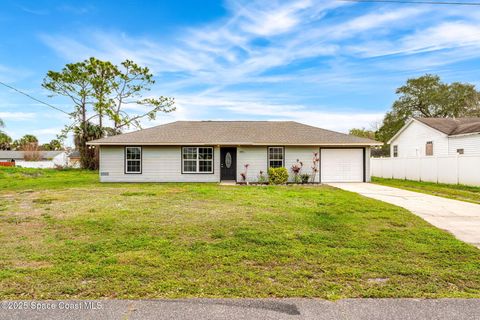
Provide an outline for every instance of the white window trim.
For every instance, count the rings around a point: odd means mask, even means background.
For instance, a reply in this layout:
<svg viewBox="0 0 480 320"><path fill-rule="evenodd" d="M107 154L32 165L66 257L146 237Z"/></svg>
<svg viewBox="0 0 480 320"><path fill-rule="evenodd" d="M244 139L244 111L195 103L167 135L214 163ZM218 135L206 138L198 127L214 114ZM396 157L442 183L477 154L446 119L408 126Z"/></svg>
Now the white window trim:
<svg viewBox="0 0 480 320"><path fill-rule="evenodd" d="M181 151L182 169L182 174L213 174L214 172L214 149L213 147L205 146L195 147L197 146L190 146L186 147L182 147ZM212 151L212 159L199 159L199 150L200 148L204 148L211 149ZM197 150L196 155L196 159L188 159L184 159L184 150L187 148L194 148ZM196 171L186 171L185 168L185 161L194 161L196 160ZM211 168L213 168L209 171L200 171L200 161L210 161L211 163Z"/></svg>
<svg viewBox="0 0 480 320"><path fill-rule="evenodd" d="M275 146L271 147L268 147L268 151L267 149L268 155L267 154L268 162L268 168L272 167L270 165L271 161L281 161L278 159L271 159L270 156L270 149L273 149L278 148L282 149L282 160L281 158L282 163L281 167L285 167L285 151L284 147L280 146Z"/></svg>
<svg viewBox="0 0 480 320"><path fill-rule="evenodd" d="M143 154L142 147L125 147L124 155L125 159L125 173L128 174L141 174L142 172L143 167L142 164L143 158ZM127 156L127 150L130 149L139 149L140 151L140 159L128 159ZM138 171L128 171L128 161L138 161L140 164L140 170Z"/></svg>

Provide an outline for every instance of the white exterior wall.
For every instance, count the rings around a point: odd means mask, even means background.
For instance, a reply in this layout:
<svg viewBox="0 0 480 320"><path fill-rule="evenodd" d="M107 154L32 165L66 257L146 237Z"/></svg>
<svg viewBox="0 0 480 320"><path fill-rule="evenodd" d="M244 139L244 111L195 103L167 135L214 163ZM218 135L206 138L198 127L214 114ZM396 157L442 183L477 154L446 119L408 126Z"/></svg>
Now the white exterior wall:
<svg viewBox="0 0 480 320"><path fill-rule="evenodd" d="M303 166L300 174L306 173L312 175L313 171L312 169L313 163L314 153L316 152L318 157L319 147L285 147L285 167L287 168L289 175L289 182L294 180L293 176L293 172L291 170L292 165L295 164L297 159L303 163ZM317 164L317 172L315 176L315 182L319 182L319 164Z"/></svg>
<svg viewBox="0 0 480 320"><path fill-rule="evenodd" d="M220 147L214 147L214 174L181 174L182 165L181 158L181 146L142 146L142 174L124 174L125 164L124 146L100 146L100 167L99 169L101 182L220 182ZM247 181L252 182L257 182L260 171L267 175L268 165L268 147L264 146L239 146L237 149L237 181L242 181L240 174L245 171L244 165L249 164L247 175ZM285 167L287 168L291 182L293 179L293 175L291 171L291 166L295 163L298 158L303 164L302 173L312 174L312 169L314 152L319 152L319 147L293 147L287 146L285 149ZM366 175L367 181L370 181L370 165L367 160L366 165ZM368 161L370 155L370 148L366 147L366 157ZM315 181L319 182L319 174L318 171L315 177Z"/></svg>
<svg viewBox="0 0 480 320"><path fill-rule="evenodd" d="M252 182L257 182L260 171L263 171L266 176L268 169L268 147L264 146L255 147L247 146L237 147L237 181L242 181L240 174L245 171L244 164L250 164L247 173L247 181ZM284 150L285 156L285 166L287 169L289 176L289 181L293 181L293 174L291 170L292 165L296 163L297 159L303 163L301 173L305 173L312 174L312 169L314 153L319 153L320 147L304 147L286 146ZM366 177L367 181L370 181L370 165L369 161L370 155L370 148L366 147ZM317 171L315 178L316 183L319 181L319 171ZM321 165L317 164L317 168Z"/></svg>
<svg viewBox="0 0 480 320"><path fill-rule="evenodd" d="M182 174L181 150L181 146L142 146L142 174L124 174L125 167L124 146L100 146L100 167L99 169L101 182L220 182L220 168L219 164L220 154L218 147L214 147L214 173ZM108 172L108 176L102 175Z"/></svg>
<svg viewBox="0 0 480 320"><path fill-rule="evenodd" d="M480 134L473 134L471 135L457 136L453 136L449 137L448 142L448 155L457 155L457 149L464 149L464 155L480 155Z"/></svg>
<svg viewBox="0 0 480 320"><path fill-rule="evenodd" d="M433 156L442 156L448 154L448 140L447 135L442 133L419 122L414 120L410 124L407 128L406 127L395 140L390 144L391 151L391 155L393 158L393 146L398 145L398 158L421 157L425 156L426 142L429 141L433 141Z"/></svg>
<svg viewBox="0 0 480 320"><path fill-rule="evenodd" d="M21 160L17 160L15 161L15 165L20 167L27 168L42 168L40 169L54 168L57 166L61 166L63 167L68 165L68 157L66 153L67 152L62 152L50 160L30 161ZM12 159L7 159L9 160L5 160L6 161L10 161ZM4 161L4 160L0 159L0 161Z"/></svg>
<svg viewBox="0 0 480 320"><path fill-rule="evenodd" d="M261 170L267 177L268 165L268 146L250 147L237 147L237 181L242 181L240 174L245 171L244 165L249 164L247 175L247 181L252 182L257 182ZM314 152L319 152L319 147L292 147L288 146L284 148L284 157L285 155L284 163L289 175L289 181L293 181L293 174L290 167L298 160L304 163L301 173L305 173L312 174L313 156ZM314 180L318 182L318 171Z"/></svg>
<svg viewBox="0 0 480 320"><path fill-rule="evenodd" d="M32 161L16 160L14 165L19 167L26 168L31 168L50 169L55 168L55 164L52 160Z"/></svg>
<svg viewBox="0 0 480 320"><path fill-rule="evenodd" d="M240 174L245 171L244 165L249 163L249 167L247 173L247 181L252 182L257 182L260 171L263 171L264 175L267 176L267 147L253 147L241 146L237 148L237 181L242 181Z"/></svg>

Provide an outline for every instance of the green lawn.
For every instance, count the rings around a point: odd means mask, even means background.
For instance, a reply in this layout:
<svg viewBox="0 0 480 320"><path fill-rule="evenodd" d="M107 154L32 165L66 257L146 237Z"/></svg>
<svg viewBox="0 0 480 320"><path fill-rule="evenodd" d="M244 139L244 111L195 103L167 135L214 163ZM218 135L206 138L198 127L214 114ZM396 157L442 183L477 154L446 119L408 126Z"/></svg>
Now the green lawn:
<svg viewBox="0 0 480 320"><path fill-rule="evenodd" d="M429 194L458 200L476 203L480 204L480 187L461 185L414 181L397 179L389 179L373 177L372 182L383 185Z"/></svg>
<svg viewBox="0 0 480 320"><path fill-rule="evenodd" d="M447 233L437 229L403 209L355 194L329 187L305 186L255 187L220 186L216 184L99 184L95 173L72 171L0 169L0 299L10 299L212 297L317 297L331 299L356 297L480 297L480 250L457 240Z"/></svg>

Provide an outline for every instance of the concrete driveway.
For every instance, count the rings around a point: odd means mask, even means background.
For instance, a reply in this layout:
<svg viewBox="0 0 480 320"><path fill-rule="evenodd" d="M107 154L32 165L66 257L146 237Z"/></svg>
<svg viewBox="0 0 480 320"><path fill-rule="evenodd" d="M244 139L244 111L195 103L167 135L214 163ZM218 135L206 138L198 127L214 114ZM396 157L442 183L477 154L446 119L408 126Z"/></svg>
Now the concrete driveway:
<svg viewBox="0 0 480 320"><path fill-rule="evenodd" d="M417 215L433 225L441 229L447 230L459 239L480 248L480 205L461 201L414 192L396 188L368 183L332 183L328 185L345 190L358 193L367 197L376 199L402 207Z"/></svg>

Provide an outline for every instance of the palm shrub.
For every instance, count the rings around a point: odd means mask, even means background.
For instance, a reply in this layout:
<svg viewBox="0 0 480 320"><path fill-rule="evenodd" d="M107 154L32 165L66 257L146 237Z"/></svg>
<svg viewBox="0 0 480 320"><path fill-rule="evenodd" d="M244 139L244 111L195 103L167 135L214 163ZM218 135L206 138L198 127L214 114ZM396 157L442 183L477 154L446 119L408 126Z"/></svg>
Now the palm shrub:
<svg viewBox="0 0 480 320"><path fill-rule="evenodd" d="M277 168L270 168L268 169L268 173L269 183L272 184L278 185L279 184L286 184L288 180L289 175L287 169L283 167L279 167Z"/></svg>

